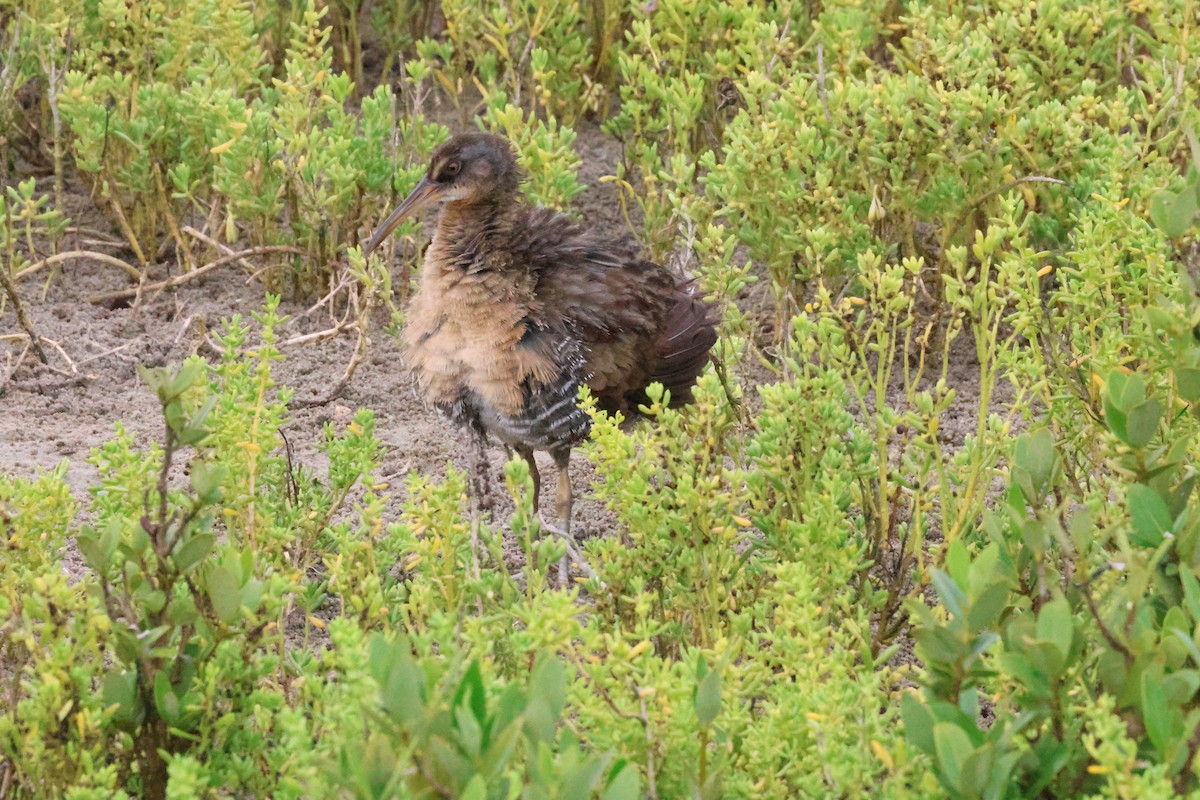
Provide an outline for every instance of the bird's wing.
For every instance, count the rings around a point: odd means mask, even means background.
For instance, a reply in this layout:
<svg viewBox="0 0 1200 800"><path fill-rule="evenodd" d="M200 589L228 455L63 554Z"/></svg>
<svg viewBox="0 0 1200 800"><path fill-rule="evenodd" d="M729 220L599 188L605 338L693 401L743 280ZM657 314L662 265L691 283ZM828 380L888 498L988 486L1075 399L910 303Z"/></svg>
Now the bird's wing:
<svg viewBox="0 0 1200 800"><path fill-rule="evenodd" d="M530 267L536 274L536 302L544 319L574 331L584 349L589 374L586 379L604 409L630 411L646 400L642 390L651 382L660 382L671 394L673 406L691 401L691 386L703 370L717 336L711 306L694 296L694 284L679 280L667 270L643 258L637 243L628 238L602 238L562 215L545 209L530 209L526 226Z"/></svg>
<svg viewBox="0 0 1200 800"><path fill-rule="evenodd" d="M527 238L525 252L537 279L535 294L542 315L549 320L562 319L588 347L629 337L653 337L669 303L675 281L669 273L641 256L639 245L626 237L601 238L564 215L541 208L530 209L525 229Z"/></svg>

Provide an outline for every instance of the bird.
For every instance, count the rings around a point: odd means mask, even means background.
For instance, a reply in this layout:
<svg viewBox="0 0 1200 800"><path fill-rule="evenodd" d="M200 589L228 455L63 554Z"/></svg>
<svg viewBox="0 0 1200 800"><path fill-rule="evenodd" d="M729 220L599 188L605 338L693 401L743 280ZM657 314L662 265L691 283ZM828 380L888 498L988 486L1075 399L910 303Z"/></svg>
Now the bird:
<svg viewBox="0 0 1200 800"><path fill-rule="evenodd" d="M509 139L493 134L474 132L455 135L435 149L423 178L377 228L362 249L364 257L377 249L404 219L437 202L443 205L408 306L402 340L407 365L426 401L473 438L472 492L482 508L490 508L486 450L489 435L529 463L536 513L541 480L533 452L549 452L557 469L556 525L542 524L570 542L573 493L568 469L572 448L587 437L592 420L579 403L579 387L588 386L600 409L632 418L647 401L646 386L656 381L668 391L672 407L687 404L717 340L715 307L698 296L696 284L645 258L638 244L626 234L609 235L558 211L524 202L520 194L523 174Z"/></svg>

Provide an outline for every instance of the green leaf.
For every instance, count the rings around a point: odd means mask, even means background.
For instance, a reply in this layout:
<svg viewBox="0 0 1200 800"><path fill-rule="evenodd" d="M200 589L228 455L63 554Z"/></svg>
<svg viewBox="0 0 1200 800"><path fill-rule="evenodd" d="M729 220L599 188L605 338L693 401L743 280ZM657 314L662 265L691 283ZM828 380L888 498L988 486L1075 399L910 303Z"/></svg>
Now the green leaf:
<svg viewBox="0 0 1200 800"><path fill-rule="evenodd" d="M1136 544L1147 547L1157 547L1163 540L1163 534L1171 530L1173 521L1166 503L1156 491L1143 484L1134 484L1129 487L1126 497L1134 527L1134 535L1130 538Z"/></svg>
<svg viewBox="0 0 1200 800"><path fill-rule="evenodd" d="M1172 519L1177 519L1186 509L1197 484L1198 475L1193 474L1176 485L1165 499Z"/></svg>
<svg viewBox="0 0 1200 800"><path fill-rule="evenodd" d="M483 743L482 720L478 720L470 708L466 704L458 706L454 710L455 726L457 730L460 743L464 752L470 759L475 760L479 759Z"/></svg>
<svg viewBox="0 0 1200 800"><path fill-rule="evenodd" d="M381 691L384 709L397 721L410 724L419 719L424 707L423 697L423 674L415 662L406 656L393 666Z"/></svg>
<svg viewBox="0 0 1200 800"><path fill-rule="evenodd" d="M1123 441L1128 442L1127 425L1128 415L1133 407L1144 400L1144 386L1137 375L1127 375L1119 370L1114 369L1107 375L1105 398L1105 421L1110 431Z"/></svg>
<svg viewBox="0 0 1200 800"><path fill-rule="evenodd" d="M168 621L173 625L178 626L194 624L199 619L194 599L191 594L190 588L185 588L183 593L172 597L167 609Z"/></svg>
<svg viewBox="0 0 1200 800"><path fill-rule="evenodd" d="M264 586L262 581L254 578L250 578L241 589L239 595L240 604L244 607L252 614L257 611L261 603Z"/></svg>
<svg viewBox="0 0 1200 800"><path fill-rule="evenodd" d="M207 577L207 590L209 598L220 621L227 625L231 625L239 618L241 606L240 595L240 588L236 579L231 571L224 566L213 567Z"/></svg>
<svg viewBox="0 0 1200 800"><path fill-rule="evenodd" d="M954 617L961 619L965 619L964 606L966 598L961 589L946 572L936 568L931 570L931 576L932 582L943 602Z"/></svg>
<svg viewBox="0 0 1200 800"><path fill-rule="evenodd" d="M908 740L915 746L924 752L930 755L934 754L936 747L933 733L935 722L932 712L920 699L915 692L906 692L901 699L901 715Z"/></svg>
<svg viewBox="0 0 1200 800"><path fill-rule="evenodd" d="M466 703L476 719L482 725L486 717L486 693L483 683L480 665L477 659L472 661L462 679L453 699L452 707L456 708Z"/></svg>
<svg viewBox="0 0 1200 800"><path fill-rule="evenodd" d="M1174 371L1177 391L1182 399L1189 403L1194 403L1200 400L1200 369L1192 368L1176 367Z"/></svg>
<svg viewBox="0 0 1200 800"><path fill-rule="evenodd" d="M595 788L598 786L604 770L607 765L608 757L591 757L586 760L564 780L561 795L562 800L587 800L593 796Z"/></svg>
<svg viewBox="0 0 1200 800"><path fill-rule="evenodd" d="M937 762L948 785L953 791L962 793L962 769L974 749L968 735L958 726L952 723L940 722L935 725L933 733Z"/></svg>
<svg viewBox="0 0 1200 800"><path fill-rule="evenodd" d="M696 688L694 699L697 717L702 727L708 727L716 719L721 709L719 674L714 670L707 673Z"/></svg>
<svg viewBox="0 0 1200 800"><path fill-rule="evenodd" d="M1165 756L1172 743L1174 728L1169 707L1160 674L1153 670L1148 670L1142 674L1141 687L1141 709L1147 734L1160 756Z"/></svg>
<svg viewBox="0 0 1200 800"><path fill-rule="evenodd" d="M365 780L371 791L370 797L383 798L396 769L396 758L391 746L386 737L372 732L366 743L365 750L360 749L361 744L348 754L354 763L360 763L365 770Z"/></svg>
<svg viewBox="0 0 1200 800"><path fill-rule="evenodd" d="M1122 441L1128 444L1127 423L1127 415L1114 405L1110 399L1106 398L1104 419L1108 429Z"/></svg>
<svg viewBox="0 0 1200 800"><path fill-rule="evenodd" d="M635 765L619 758L611 770L606 787L601 795L601 800L640 800L640 775Z"/></svg>
<svg viewBox="0 0 1200 800"><path fill-rule="evenodd" d="M1183 669L1166 675L1162 680L1163 690L1169 706L1173 708L1183 708L1190 704L1200 685L1200 675L1195 670Z"/></svg>
<svg viewBox="0 0 1200 800"><path fill-rule="evenodd" d="M1051 643L1056 647L1064 662L1070 651L1074 632L1073 621L1070 606L1064 597L1059 596L1048 603L1039 611L1036 626L1036 634L1039 640Z"/></svg>
<svg viewBox="0 0 1200 800"><path fill-rule="evenodd" d="M1065 661L1062 649L1057 642L1038 640L1024 643L1023 650L1030 663L1035 666L1038 674L1029 676L1030 686L1036 680L1040 686L1046 686L1044 679L1055 679L1060 676L1065 666Z"/></svg>
<svg viewBox="0 0 1200 800"><path fill-rule="evenodd" d="M202 502L209 504L219 501L222 491L222 485L226 477L226 471L223 466L203 461L194 461L190 467L190 481L195 492Z"/></svg>
<svg viewBox="0 0 1200 800"><path fill-rule="evenodd" d="M945 570L957 585L968 587L971 563L970 555L961 539L956 539L947 546L945 561Z"/></svg>
<svg viewBox="0 0 1200 800"><path fill-rule="evenodd" d="M1008 586L1002 582L996 582L988 586L971 604L967 622L969 627L973 631L977 631L991 627L1007 607L1010 592Z"/></svg>
<svg viewBox="0 0 1200 800"><path fill-rule="evenodd" d="M1190 126L1184 126L1184 134L1188 141L1192 157L1192 167L1200 174L1200 138Z"/></svg>
<svg viewBox="0 0 1200 800"><path fill-rule="evenodd" d="M1183 570L1179 573L1184 592L1184 606L1190 616L1194 619L1200 620L1200 582L1190 570ZM1200 658L1197 658L1197 665L1200 666Z"/></svg>
<svg viewBox="0 0 1200 800"><path fill-rule="evenodd" d="M560 660L551 653L547 652L542 654L531 675L530 682L530 695L544 699L549 705L550 710L556 718L561 714L567 700L567 684L566 675Z"/></svg>
<svg viewBox="0 0 1200 800"><path fill-rule="evenodd" d="M138 363L137 370L144 384L161 397L161 390L168 377L168 372L166 368L161 367L151 368Z"/></svg>
<svg viewBox="0 0 1200 800"><path fill-rule="evenodd" d="M142 593L138 593L137 598L149 613L154 614L161 610L166 603L166 596L164 592L160 590L152 590Z"/></svg>
<svg viewBox="0 0 1200 800"><path fill-rule="evenodd" d="M1031 516L1020 523L1020 528L1023 542L1029 548L1033 555L1039 558L1043 556L1049 548L1051 543L1051 536L1043 520Z"/></svg>
<svg viewBox="0 0 1200 800"><path fill-rule="evenodd" d="M477 774L473 776L459 796L460 800L486 800L487 794L487 786L483 776Z"/></svg>
<svg viewBox="0 0 1200 800"><path fill-rule="evenodd" d="M210 553L215 543L215 536L210 533L198 533L180 544L176 549L173 557L176 568L182 573L187 574Z"/></svg>
<svg viewBox="0 0 1200 800"><path fill-rule="evenodd" d="M100 532L90 526L85 527L83 532L77 538L77 542L87 564L99 574L103 574L110 562L120 540L120 521L116 519L111 519Z"/></svg>
<svg viewBox="0 0 1200 800"><path fill-rule="evenodd" d="M386 683L394 665L406 655L400 641L395 641L381 633L375 633L369 638L367 659L370 674L381 686Z"/></svg>
<svg viewBox="0 0 1200 800"><path fill-rule="evenodd" d="M1145 447L1157 433L1162 414L1162 407L1156 399L1151 398L1137 405L1129 412L1126 427L1127 434L1125 441L1131 446L1137 448Z"/></svg>
<svg viewBox="0 0 1200 800"><path fill-rule="evenodd" d="M947 629L942 627L922 628L915 631L914 635L923 658L943 664L951 664L963 658L968 652L968 646Z"/></svg>
<svg viewBox="0 0 1200 800"><path fill-rule="evenodd" d="M994 755L994 746L986 744L973 751L963 762L960 771L959 785L963 797L980 797L987 785Z"/></svg>
<svg viewBox="0 0 1200 800"><path fill-rule="evenodd" d="M487 776L493 776L504 770L519 743L522 732L520 726L510 724L507 728L498 729L493 725L488 736L487 748L480 762L480 771Z"/></svg>
<svg viewBox="0 0 1200 800"><path fill-rule="evenodd" d="M76 543L87 565L97 573L102 575L107 571L108 557L101 546L100 538L93 529L89 527L76 536Z"/></svg>
<svg viewBox="0 0 1200 800"><path fill-rule="evenodd" d="M1181 642L1196 665L1200 665L1200 649L1193 637L1183 630L1176 628L1169 632Z"/></svg>
<svg viewBox="0 0 1200 800"><path fill-rule="evenodd" d="M189 426L207 433L208 431L205 424L208 416L215 407L219 397L215 394L208 397L200 407L194 413L189 423ZM224 467L217 465L207 465L206 462L199 462L216 470L218 474L216 482L218 485L223 477Z"/></svg>
<svg viewBox="0 0 1200 800"><path fill-rule="evenodd" d="M1014 461L1017 468L1028 475L1031 486L1037 496L1043 496L1049 489L1057 457L1054 446L1053 434L1046 428L1020 436L1014 446Z"/></svg>
<svg viewBox="0 0 1200 800"><path fill-rule="evenodd" d="M1177 194L1162 189L1151 197L1149 209L1152 222L1170 237L1180 237L1187 233L1193 224L1200 207L1197 203L1196 187L1190 184Z"/></svg>
<svg viewBox="0 0 1200 800"><path fill-rule="evenodd" d="M124 722L137 723L142 719L143 713L136 692L136 673L132 671L119 671L106 674L102 683L102 697L106 706L116 706L115 719Z"/></svg>
<svg viewBox="0 0 1200 800"><path fill-rule="evenodd" d="M437 736L429 740L428 749L438 767L452 777L456 783L463 784L476 778L483 780L474 770L470 762L465 759L446 741Z"/></svg>
<svg viewBox="0 0 1200 800"><path fill-rule="evenodd" d="M1118 406L1127 413L1146 400L1146 388L1144 376L1136 372L1126 374L1118 370L1113 370L1110 379L1113 383L1113 389L1116 394ZM1124 379L1119 381L1118 375Z"/></svg>
<svg viewBox="0 0 1200 800"><path fill-rule="evenodd" d="M176 725L179 720L180 705L179 700L170 683L169 677L166 671L161 670L155 675L154 686L154 694L156 710L168 724Z"/></svg>

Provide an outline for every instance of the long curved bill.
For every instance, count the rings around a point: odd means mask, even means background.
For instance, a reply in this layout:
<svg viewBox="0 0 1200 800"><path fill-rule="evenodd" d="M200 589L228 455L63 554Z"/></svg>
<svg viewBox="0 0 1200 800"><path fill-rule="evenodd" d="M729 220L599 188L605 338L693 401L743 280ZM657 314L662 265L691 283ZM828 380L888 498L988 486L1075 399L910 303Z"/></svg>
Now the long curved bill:
<svg viewBox="0 0 1200 800"><path fill-rule="evenodd" d="M424 177L393 212L389 215L364 246L362 252L364 256L368 255L376 249L394 230L403 220L427 205L438 197L438 186Z"/></svg>

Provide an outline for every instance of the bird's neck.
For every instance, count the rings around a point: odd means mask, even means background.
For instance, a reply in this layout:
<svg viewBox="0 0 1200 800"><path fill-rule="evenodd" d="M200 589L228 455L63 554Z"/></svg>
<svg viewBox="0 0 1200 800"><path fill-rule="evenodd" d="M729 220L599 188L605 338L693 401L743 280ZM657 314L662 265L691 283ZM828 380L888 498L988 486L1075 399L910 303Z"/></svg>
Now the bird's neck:
<svg viewBox="0 0 1200 800"><path fill-rule="evenodd" d="M443 268L456 271L476 272L492 268L494 260L505 252L505 243L511 235L518 206L513 198L507 197L468 203L458 202L446 204L440 216L430 254L435 256Z"/></svg>

